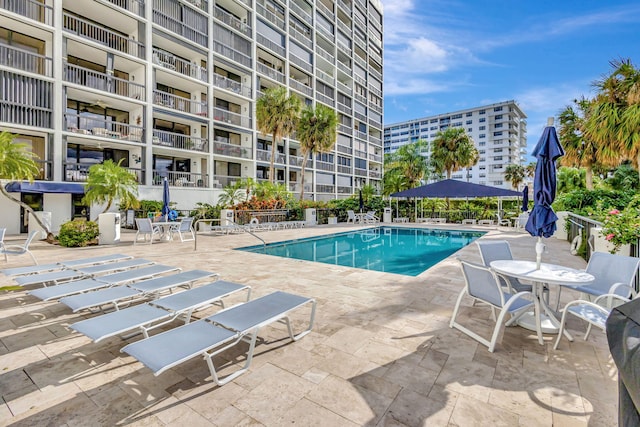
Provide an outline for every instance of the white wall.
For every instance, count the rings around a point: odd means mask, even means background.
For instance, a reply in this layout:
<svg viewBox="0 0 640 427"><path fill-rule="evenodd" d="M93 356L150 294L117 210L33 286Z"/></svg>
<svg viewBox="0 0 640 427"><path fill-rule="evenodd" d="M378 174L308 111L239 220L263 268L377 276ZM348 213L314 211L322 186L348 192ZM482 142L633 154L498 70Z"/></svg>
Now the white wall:
<svg viewBox="0 0 640 427"><path fill-rule="evenodd" d="M8 199L4 195L0 194L0 227L5 228L8 235L20 233L20 206L16 203ZM20 195L19 193L11 193L12 196L19 199ZM3 181L0 185L6 185Z"/></svg>
<svg viewBox="0 0 640 427"><path fill-rule="evenodd" d="M55 234L59 232L61 224L70 221L72 218L72 207L71 194L64 194L48 193L43 195L43 210L52 213L51 230L49 230Z"/></svg>

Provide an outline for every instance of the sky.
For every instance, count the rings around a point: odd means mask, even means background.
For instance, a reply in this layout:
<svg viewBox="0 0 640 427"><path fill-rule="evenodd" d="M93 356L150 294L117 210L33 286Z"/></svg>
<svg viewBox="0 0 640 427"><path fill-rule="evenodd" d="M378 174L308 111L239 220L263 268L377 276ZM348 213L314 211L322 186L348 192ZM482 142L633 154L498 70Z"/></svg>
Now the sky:
<svg viewBox="0 0 640 427"><path fill-rule="evenodd" d="M384 19L384 125L514 99L527 115L528 154L532 151L547 123L547 117L557 116L558 112L581 96L591 97L595 94L593 83L611 70L610 61L629 57L636 67L640 67L640 1L599 0L529 0L382 0Z"/></svg>

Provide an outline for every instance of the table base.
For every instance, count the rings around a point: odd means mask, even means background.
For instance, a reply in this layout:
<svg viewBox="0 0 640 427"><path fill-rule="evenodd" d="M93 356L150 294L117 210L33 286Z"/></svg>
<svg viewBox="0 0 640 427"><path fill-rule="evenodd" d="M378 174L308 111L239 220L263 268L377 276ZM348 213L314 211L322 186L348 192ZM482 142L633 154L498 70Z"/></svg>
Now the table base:
<svg viewBox="0 0 640 427"><path fill-rule="evenodd" d="M520 317L516 323L520 326L524 328L532 331L537 332L535 312L527 312ZM548 315L544 314L541 317L541 329L543 333L548 334L559 334L559 327L555 325L555 324Z"/></svg>

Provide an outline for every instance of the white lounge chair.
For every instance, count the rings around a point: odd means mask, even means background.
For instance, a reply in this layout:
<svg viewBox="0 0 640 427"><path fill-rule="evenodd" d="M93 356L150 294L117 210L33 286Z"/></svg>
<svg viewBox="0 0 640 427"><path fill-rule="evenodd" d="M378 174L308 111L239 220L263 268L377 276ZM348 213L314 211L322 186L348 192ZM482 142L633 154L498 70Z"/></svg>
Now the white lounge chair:
<svg viewBox="0 0 640 427"><path fill-rule="evenodd" d="M219 304L224 308L223 298L240 291L247 290L247 301L250 299L251 287L221 280L215 282L161 298L147 303L127 308L88 319L72 324L71 328L87 336L95 342L138 329L147 339L149 330L171 323L183 315L186 325L191 321L192 312L211 304Z"/></svg>
<svg viewBox="0 0 640 427"><path fill-rule="evenodd" d="M42 273L50 271L54 271L66 269L72 269L83 266L94 265L112 262L122 261L133 258L132 256L120 254L111 254L113 255L108 255L72 260L49 264L13 268L0 271L2 273L8 276L17 276Z"/></svg>
<svg viewBox="0 0 640 427"><path fill-rule="evenodd" d="M60 303L65 304L75 312L85 309L97 310L106 307L113 308L118 311L122 305L129 305L134 302L151 299L156 299L161 293L175 289L179 287L191 288L195 282L205 279L209 279L217 277L217 273L200 270L192 270L162 277L156 277L141 281L131 282L124 286L114 286L107 288L65 297L60 299Z"/></svg>
<svg viewBox="0 0 640 427"><path fill-rule="evenodd" d="M57 285L61 283L84 278L91 277L101 274L112 272L122 271L137 267L153 264L153 262L145 259L130 259L124 261L107 263L84 267L77 269L69 269L15 277L14 280L18 285L23 286L41 284L46 287L49 284Z"/></svg>
<svg viewBox="0 0 640 427"><path fill-rule="evenodd" d="M355 224L355 223L357 219L354 211L352 210L347 210L347 223L351 223Z"/></svg>
<svg viewBox="0 0 640 427"><path fill-rule="evenodd" d="M176 226L171 229L172 236L176 234L179 236L181 242L190 241L195 240L195 234L192 225L194 219L190 217L186 217L181 220Z"/></svg>
<svg viewBox="0 0 640 427"><path fill-rule="evenodd" d="M251 363L258 334L261 328L277 321L286 323L290 338L295 342L310 332L314 322L316 302L312 299L278 291L260 298L230 308L206 318L165 332L126 346L121 351L131 355L158 375L171 368L197 356L203 356L207 362L213 381L218 385L224 385L246 371ZM246 362L242 368L223 378L219 378L213 362L214 356L234 346L241 341L250 341ZM308 328L295 336L288 317L289 313L307 304L311 304L311 312Z"/></svg>
<svg viewBox="0 0 640 427"><path fill-rule="evenodd" d="M32 231L28 236L24 244L20 245L6 245L3 243L0 247L0 253L4 254L5 262L8 262L8 255L19 255L28 254L32 259L35 265L39 264L38 263L35 257L29 249L29 246L33 240L40 232L38 231Z"/></svg>
<svg viewBox="0 0 640 427"><path fill-rule="evenodd" d="M532 293L528 291L513 293L504 292L501 283L493 271L488 267L460 260L465 281L465 286L458 296L450 323L450 327L457 329L488 347L489 352L493 352L506 314L512 315L511 319L506 322L506 326L510 325L531 308L534 302L524 299L525 296L534 297ZM469 295L473 299L483 302L491 306L493 318L496 322L490 341L482 337L456 321L462 300L465 295ZM496 321L495 317L495 309L501 310Z"/></svg>
<svg viewBox="0 0 640 427"><path fill-rule="evenodd" d="M90 278L72 281L55 286L36 289L28 293L42 300L49 300L58 299L67 296L123 284L135 281L154 277L162 274L180 270L176 267L158 264L141 268L128 270L115 273L94 278Z"/></svg>
<svg viewBox="0 0 640 427"><path fill-rule="evenodd" d="M364 219L364 222L369 224L376 223L380 222L380 218L375 215L375 211L368 211L364 216L363 221Z"/></svg>
<svg viewBox="0 0 640 427"><path fill-rule="evenodd" d="M151 245L153 243L154 237L161 238L162 232L158 226L154 226L150 218L137 218L135 219L137 231L134 240L134 246L139 240L141 236L146 243L147 239Z"/></svg>

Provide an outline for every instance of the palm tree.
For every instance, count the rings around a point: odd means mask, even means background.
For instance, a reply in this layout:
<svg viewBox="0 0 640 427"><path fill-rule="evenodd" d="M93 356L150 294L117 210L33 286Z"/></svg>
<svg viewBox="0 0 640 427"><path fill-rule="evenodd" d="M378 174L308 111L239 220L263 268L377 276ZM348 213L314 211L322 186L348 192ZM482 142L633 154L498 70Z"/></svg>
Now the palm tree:
<svg viewBox="0 0 640 427"><path fill-rule="evenodd" d="M247 199L247 195L245 187L245 182L241 180L235 182L224 187L218 199L218 203L227 207L233 207L237 204Z"/></svg>
<svg viewBox="0 0 640 427"><path fill-rule="evenodd" d="M385 161L385 173L395 171L404 177L408 188L412 188L419 185L428 170L428 164L425 158L422 154L423 150L427 143L423 140L419 140L414 143L403 145L394 152L386 156Z"/></svg>
<svg viewBox="0 0 640 427"><path fill-rule="evenodd" d="M407 179L398 169L386 172L383 176L383 195L389 197L391 194L405 190L410 188ZM396 216L398 216L398 209L399 201L396 197ZM385 168L387 163L385 158Z"/></svg>
<svg viewBox="0 0 640 427"><path fill-rule="evenodd" d="M102 213L106 213L110 208L115 200L119 199L120 205L135 208L140 205L137 198L138 192L138 186L137 177L124 167L121 167L122 159L117 164L111 160L107 160L100 164L93 165L89 168L85 194L82 202L89 205L107 203Z"/></svg>
<svg viewBox="0 0 640 427"><path fill-rule="evenodd" d="M297 96L293 95L288 96L286 87L278 86L277 87L266 89L263 94L256 102L256 113L258 130L264 134L271 134L272 138L271 157L270 161L269 178L271 182L275 181L274 165L277 149L278 140L289 135L296 129L301 107L301 101Z"/></svg>
<svg viewBox="0 0 640 427"><path fill-rule="evenodd" d="M301 183L300 200L303 200L304 194L304 179L306 166L309 156L318 153L325 153L331 151L335 144L337 137L338 118L336 112L332 109L321 104L319 104L314 108L310 106L303 110L298 125L296 133L297 138L300 142L301 153L303 158L301 168Z"/></svg>
<svg viewBox="0 0 640 427"><path fill-rule="evenodd" d="M526 173L525 169L522 165L516 164L510 164L505 167L504 177L507 181L511 182L512 187L517 190L519 185L524 181L525 173Z"/></svg>
<svg viewBox="0 0 640 427"><path fill-rule="evenodd" d="M13 141L14 137L11 133L4 131L0 133L0 179L21 181L26 180L32 183L39 172L39 168L35 160L37 157L26 144ZM0 192L10 200L18 204L28 212L31 216L47 234L47 241L53 241L54 236L49 229L40 219L29 205L13 197L6 190L4 186L0 184Z"/></svg>
<svg viewBox="0 0 640 427"><path fill-rule="evenodd" d="M533 178L535 174L536 165L536 161L532 161L525 166L525 173L526 177L531 178Z"/></svg>
<svg viewBox="0 0 640 427"><path fill-rule="evenodd" d="M612 61L611 65L613 69L610 74L594 84L599 91L595 98L589 114L586 119L584 132L585 137L602 147L606 147L615 152L619 153L620 160L629 159L640 172L640 71L632 64L630 59Z"/></svg>
<svg viewBox="0 0 640 427"><path fill-rule="evenodd" d="M560 160L560 165L571 167L584 167L585 170L586 188L592 190L594 186L593 183L593 171L595 166L599 164L601 165L614 166L619 163L618 154L610 145L596 144L594 140L590 139L585 136L585 126L592 107L595 101L584 98L578 100L574 100L575 108L569 105L559 113L559 123L560 121L559 133L560 141L565 151L565 155Z"/></svg>
<svg viewBox="0 0 640 427"><path fill-rule="evenodd" d="M436 172L441 173L446 172L447 179L450 179L453 171L474 166L478 162L479 156L478 150L475 147L472 139L468 136L463 128L449 128L444 131L440 131L436 134L436 138L432 142L431 160Z"/></svg>

